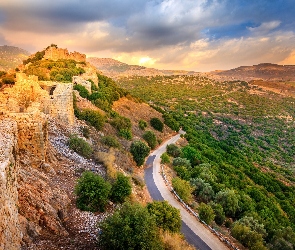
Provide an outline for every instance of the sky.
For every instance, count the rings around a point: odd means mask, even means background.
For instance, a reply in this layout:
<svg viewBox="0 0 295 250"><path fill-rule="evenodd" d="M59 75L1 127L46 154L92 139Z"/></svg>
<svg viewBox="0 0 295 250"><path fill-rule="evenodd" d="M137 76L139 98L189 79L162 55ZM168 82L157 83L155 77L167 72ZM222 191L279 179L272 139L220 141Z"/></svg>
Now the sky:
<svg viewBox="0 0 295 250"><path fill-rule="evenodd" d="M27 50L32 53L42 50L52 43L69 50L84 53L89 57L103 57L113 58L129 64L134 64L161 69L176 69L200 71L223 70L229 69L244 65L252 65L262 63L295 64L295 0L50 0L0 0L0 45L7 45L16 46Z"/></svg>

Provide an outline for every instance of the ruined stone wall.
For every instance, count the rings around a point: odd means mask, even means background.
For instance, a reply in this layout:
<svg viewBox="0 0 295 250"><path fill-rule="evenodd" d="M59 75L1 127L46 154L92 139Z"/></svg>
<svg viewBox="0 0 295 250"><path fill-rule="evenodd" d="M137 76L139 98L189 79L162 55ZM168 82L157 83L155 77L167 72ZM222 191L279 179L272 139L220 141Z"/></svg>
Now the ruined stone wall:
<svg viewBox="0 0 295 250"><path fill-rule="evenodd" d="M53 117L57 118L58 119L62 122L71 125L75 124L74 123L74 118L73 97L73 84L71 83L62 83L56 85L54 90L53 91L52 95L50 95L49 104L49 114Z"/></svg>
<svg viewBox="0 0 295 250"><path fill-rule="evenodd" d="M21 245L22 235L20 228L18 214L18 201L17 180L17 176L19 169L19 164L17 156L18 154L17 139L18 135L16 122L6 119L0 121L0 191L0 249L19 250Z"/></svg>
<svg viewBox="0 0 295 250"><path fill-rule="evenodd" d="M67 49L58 48L54 47L49 47L45 52L44 59L48 59L56 61L60 59L70 59L74 60L78 62L86 62L86 55L75 51L76 52L69 53Z"/></svg>
<svg viewBox="0 0 295 250"><path fill-rule="evenodd" d="M34 161L32 161L32 167L38 168L41 164L45 162L48 136L47 120L44 114L36 112L34 113L10 113L9 116L11 119L17 122L18 136L18 147L20 150L24 150L30 153Z"/></svg>

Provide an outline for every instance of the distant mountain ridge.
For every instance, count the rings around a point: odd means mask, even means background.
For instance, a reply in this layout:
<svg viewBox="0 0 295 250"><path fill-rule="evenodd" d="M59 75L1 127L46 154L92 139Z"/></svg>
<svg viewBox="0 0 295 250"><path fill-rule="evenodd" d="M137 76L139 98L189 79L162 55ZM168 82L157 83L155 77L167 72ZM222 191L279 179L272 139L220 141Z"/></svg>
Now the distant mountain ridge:
<svg viewBox="0 0 295 250"><path fill-rule="evenodd" d="M260 80L283 81L295 81L295 65L281 65L269 63L261 63L261 64L250 66L241 66L233 69L220 72L209 72L212 74L225 80L242 80L246 81L255 80L262 79Z"/></svg>
<svg viewBox="0 0 295 250"><path fill-rule="evenodd" d="M4 70L13 69L22 63L23 60L27 59L30 54L29 52L23 49L17 47L5 45L4 46L0 46L0 70Z"/></svg>
<svg viewBox="0 0 295 250"><path fill-rule="evenodd" d="M148 68L143 66L135 65L130 65L111 58L101 58L91 57L86 59L89 62L105 75L109 77L114 78L133 76L145 76L168 75L186 75L195 73L195 72L180 70L161 70L152 68Z"/></svg>

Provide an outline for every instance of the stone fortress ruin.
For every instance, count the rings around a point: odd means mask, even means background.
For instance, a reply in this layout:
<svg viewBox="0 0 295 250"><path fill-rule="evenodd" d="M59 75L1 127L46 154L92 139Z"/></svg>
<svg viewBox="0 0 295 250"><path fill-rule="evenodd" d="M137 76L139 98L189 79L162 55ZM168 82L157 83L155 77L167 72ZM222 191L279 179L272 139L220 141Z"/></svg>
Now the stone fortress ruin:
<svg viewBox="0 0 295 250"><path fill-rule="evenodd" d="M37 171L41 170L43 165L46 164L46 157L48 149L48 120L53 118L68 126L73 125L75 121L73 103L73 84L84 84L91 92L91 82L86 81L90 79L97 85L96 69L90 65L86 64L86 56L77 52L70 53L65 49L60 49L53 47L49 47L45 52L43 60L73 59L78 62L84 63L86 73L80 76L73 77L73 83L65 83L49 81L39 81L37 76L28 76L23 73L16 73L16 81L15 85L5 88L0 93L0 233L0 249L19 249L24 238L33 222L21 216L18 212L20 200L20 190L28 190L24 185L28 185L28 183L20 178L25 184L18 183L20 173L29 180L33 176L38 176ZM36 220L47 221L54 216L55 210L48 205L47 211L52 211L47 214L36 210L33 214ZM21 151L25 152L30 155L30 160L29 167L36 170L21 169L23 164L19 156ZM62 228L57 219L49 226L59 233L63 233ZM40 191L36 190L36 194L43 196L42 192L50 192L47 190ZM38 181L48 185L43 180ZM41 215L43 219L37 217Z"/></svg>

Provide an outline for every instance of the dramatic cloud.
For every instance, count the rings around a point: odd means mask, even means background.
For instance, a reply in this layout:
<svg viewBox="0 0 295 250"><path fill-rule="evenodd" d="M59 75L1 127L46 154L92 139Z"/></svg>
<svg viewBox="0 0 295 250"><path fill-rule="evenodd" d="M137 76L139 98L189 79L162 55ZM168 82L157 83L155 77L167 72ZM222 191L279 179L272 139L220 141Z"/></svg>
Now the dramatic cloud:
<svg viewBox="0 0 295 250"><path fill-rule="evenodd" d="M0 43L19 46L32 52L42 49L51 43L57 44L62 47L83 52L90 56L107 57L113 57L129 63L165 68L200 70L224 69L241 65L249 65L261 62L277 62L295 63L294 52L295 6L293 0L262 0L258 1L250 0L148 0L82 0L62 0L56 1L34 0L10 0L0 2L0 35Z"/></svg>

